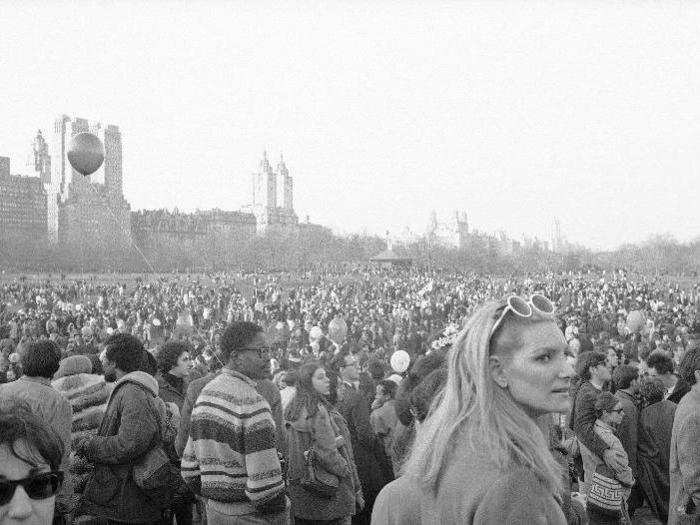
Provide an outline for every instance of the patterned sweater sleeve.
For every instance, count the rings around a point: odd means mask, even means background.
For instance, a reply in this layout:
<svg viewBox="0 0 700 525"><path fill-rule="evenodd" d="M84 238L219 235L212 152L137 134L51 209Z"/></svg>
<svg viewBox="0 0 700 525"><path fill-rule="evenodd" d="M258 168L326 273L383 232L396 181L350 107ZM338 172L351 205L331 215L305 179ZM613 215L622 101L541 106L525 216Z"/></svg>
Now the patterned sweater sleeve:
<svg viewBox="0 0 700 525"><path fill-rule="evenodd" d="M195 451L193 437L188 437L182 456L181 463L181 474L184 480L194 493L202 496L201 477L201 470Z"/></svg>

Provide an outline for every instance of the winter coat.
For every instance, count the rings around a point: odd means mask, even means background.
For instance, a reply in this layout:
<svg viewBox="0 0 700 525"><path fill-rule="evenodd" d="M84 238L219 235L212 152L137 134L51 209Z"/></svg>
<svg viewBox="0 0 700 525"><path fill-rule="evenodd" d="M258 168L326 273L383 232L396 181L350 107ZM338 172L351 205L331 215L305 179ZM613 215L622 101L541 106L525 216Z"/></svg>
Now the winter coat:
<svg viewBox="0 0 700 525"><path fill-rule="evenodd" d="M566 519L558 496L552 493L538 480L530 469L514 464L502 471L484 452L488 444L476 443L471 448L460 439L462 445L458 453L452 454L452 460L444 466L436 493L424 491L424 481L405 475L385 487L376 500L372 516L372 525L385 525L401 523L421 523L425 525L460 524L531 524L566 525ZM397 515L408 519L396 519Z"/></svg>
<svg viewBox="0 0 700 525"><path fill-rule="evenodd" d="M659 519L666 523L668 515L668 504L670 495L669 478L669 463L671 436L676 404L667 400L662 400L643 409L640 414L639 426L638 475L637 479L652 510Z"/></svg>
<svg viewBox="0 0 700 525"><path fill-rule="evenodd" d="M595 408L595 401L600 391L588 381L584 381L578 389L574 398L569 426L575 432L580 444L597 457L602 458L605 452L609 447L594 431L594 427L597 416Z"/></svg>
<svg viewBox="0 0 700 525"><path fill-rule="evenodd" d="M634 475L637 479L637 472L638 426L639 412L634 398L628 393L622 390L618 390L614 395L621 403L624 415L616 433L628 457L629 465Z"/></svg>
<svg viewBox="0 0 700 525"><path fill-rule="evenodd" d="M145 372L137 371L125 375L116 383L97 435L85 446L84 457L95 464L95 470L86 484L81 509L82 514L134 523L151 523L161 518L161 511L152 504L133 480L133 468L149 449L157 445L159 425L165 420L165 405L154 402L154 398L158 393L158 385L155 379Z"/></svg>
<svg viewBox="0 0 700 525"><path fill-rule="evenodd" d="M159 387L159 397L166 403L174 403L178 408L179 413L184 402L188 386L188 382L184 380L182 390L179 389L170 382L162 375L158 375L156 379L157 379Z"/></svg>
<svg viewBox="0 0 700 525"><path fill-rule="evenodd" d="M72 449L82 438L96 436L107 406L107 400L113 384L107 384L103 376L91 373L92 365L89 359L84 356L72 356L61 361L61 367L54 377L51 385L66 398L72 407L73 412L71 430L71 439ZM84 489L87 480L93 470L94 465L83 458L78 458L72 453L66 473L66 481L69 486L73 487L74 495L71 507L76 509L79 505L79 499Z"/></svg>
<svg viewBox="0 0 700 525"><path fill-rule="evenodd" d="M185 397L180 412L181 417L180 422L180 426L175 441L175 450L178 456L181 457L185 448L188 439L191 419L191 414L197 399L202 390L210 381L216 377L217 373L210 373L205 376L191 381L187 387Z"/></svg>
<svg viewBox="0 0 700 525"><path fill-rule="evenodd" d="M355 462L368 508L371 508L375 498L384 485L393 479L393 470L389 459L386 455L383 444L374 433L369 420L369 401L360 391L356 390L350 384L344 383L338 386L338 410L346 421L350 433Z"/></svg>
<svg viewBox="0 0 700 525"><path fill-rule="evenodd" d="M676 409L672 430L669 471L670 477L669 525L684 523L700 523L700 391L695 385L681 400ZM686 510L694 506L693 517L686 516Z"/></svg>
<svg viewBox="0 0 700 525"><path fill-rule="evenodd" d="M356 492L360 490L360 483L354 461L350 433L343 417L334 409L328 410L320 404L318 410L311 418L307 412L304 408L296 421L286 421L285 425L289 450L288 487L292 506L292 516L309 520L330 520L352 516L355 512ZM305 467L304 460L304 452L310 449L314 450L320 467L339 478L339 487L333 498L329 499L319 497L300 486ZM345 442L344 446L336 447L336 436L342 436Z"/></svg>

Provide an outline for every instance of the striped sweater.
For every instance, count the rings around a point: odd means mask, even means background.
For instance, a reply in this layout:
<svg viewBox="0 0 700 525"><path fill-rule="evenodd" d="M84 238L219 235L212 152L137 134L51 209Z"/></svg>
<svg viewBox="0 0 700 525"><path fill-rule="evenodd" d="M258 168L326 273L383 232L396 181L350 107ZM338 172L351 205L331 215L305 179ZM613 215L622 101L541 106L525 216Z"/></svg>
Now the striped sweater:
<svg viewBox="0 0 700 525"><path fill-rule="evenodd" d="M283 498L285 489L275 441L275 426L269 404L255 389L255 383L246 376L226 368L206 385L197 399L191 418L190 432L181 462L182 477L194 491L211 500L227 503L252 503L255 508L263 508L274 499Z"/></svg>

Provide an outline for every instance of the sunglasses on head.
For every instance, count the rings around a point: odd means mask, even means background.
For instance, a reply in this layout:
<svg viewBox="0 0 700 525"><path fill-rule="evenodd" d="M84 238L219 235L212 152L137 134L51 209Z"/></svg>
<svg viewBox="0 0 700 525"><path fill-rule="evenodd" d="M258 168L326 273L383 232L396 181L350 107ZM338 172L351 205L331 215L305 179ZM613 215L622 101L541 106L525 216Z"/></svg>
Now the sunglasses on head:
<svg viewBox="0 0 700 525"><path fill-rule="evenodd" d="M540 294L533 294L528 301L516 295L511 295L507 300L499 317L492 327L490 335L491 337L501 325L504 319L509 312L522 318L529 318L536 312L545 315L552 315L555 311L555 305L547 298Z"/></svg>
<svg viewBox="0 0 700 525"><path fill-rule="evenodd" d="M24 490L31 499L38 500L45 499L54 496L60 489L62 485L64 477L63 472L56 471L33 475L24 479L14 480L0 480L0 505L5 505L11 501L15 493L17 486L22 486Z"/></svg>

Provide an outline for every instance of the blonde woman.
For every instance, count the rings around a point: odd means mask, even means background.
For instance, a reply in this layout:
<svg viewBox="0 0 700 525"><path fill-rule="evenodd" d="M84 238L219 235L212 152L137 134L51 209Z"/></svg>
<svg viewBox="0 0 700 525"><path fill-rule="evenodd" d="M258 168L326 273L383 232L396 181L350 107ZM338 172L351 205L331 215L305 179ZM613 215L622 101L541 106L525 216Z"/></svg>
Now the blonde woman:
<svg viewBox="0 0 700 525"><path fill-rule="evenodd" d="M504 302L486 304L474 313L447 355L448 372L445 386L433 401L428 417L418 430L413 448L405 466L404 476L395 482L403 485L404 491L393 490L390 483L377 500L372 522L377 524L406 522L428 524L461 523L546 523L563 524L567 522L561 508L562 470L551 454L546 440L536 421L542 414L566 413L570 407L568 388L573 371L566 341L553 316L554 306L544 296L536 295L528 300L513 295Z"/></svg>

